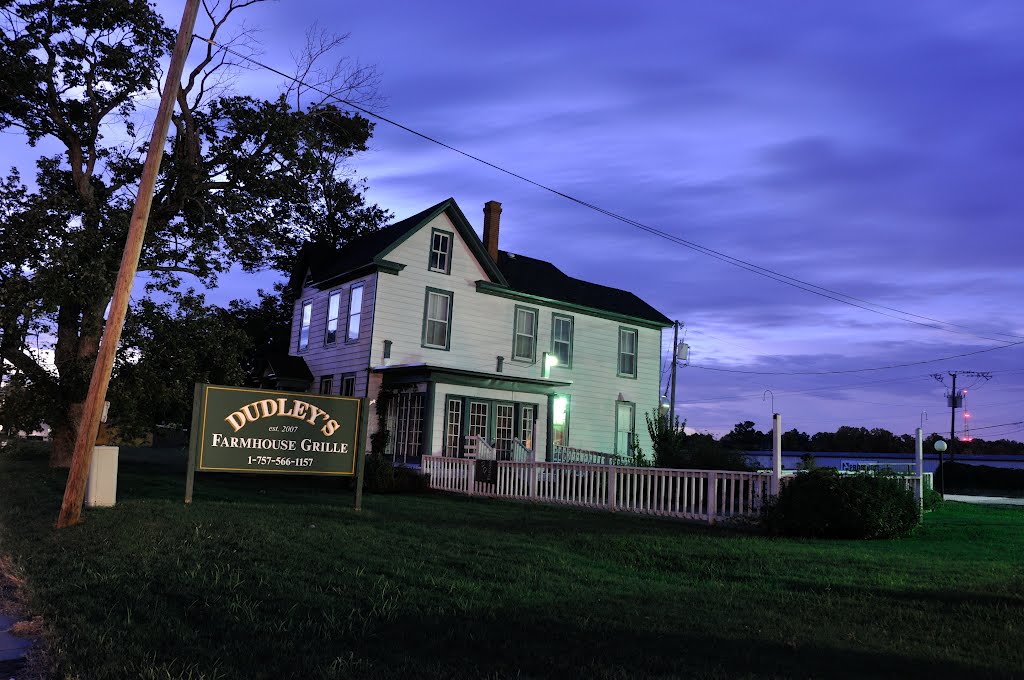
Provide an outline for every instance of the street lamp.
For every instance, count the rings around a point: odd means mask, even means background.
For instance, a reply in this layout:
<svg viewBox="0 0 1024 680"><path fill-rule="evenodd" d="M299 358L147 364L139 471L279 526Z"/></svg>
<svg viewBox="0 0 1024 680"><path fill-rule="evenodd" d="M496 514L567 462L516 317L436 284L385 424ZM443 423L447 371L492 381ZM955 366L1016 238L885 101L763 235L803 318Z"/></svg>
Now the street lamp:
<svg viewBox="0 0 1024 680"><path fill-rule="evenodd" d="M944 473L942 469L944 461L944 457L943 455L947 448L946 442L940 439L934 443L934 449L939 453L939 465L938 469L939 473L939 493L944 497Z"/></svg>

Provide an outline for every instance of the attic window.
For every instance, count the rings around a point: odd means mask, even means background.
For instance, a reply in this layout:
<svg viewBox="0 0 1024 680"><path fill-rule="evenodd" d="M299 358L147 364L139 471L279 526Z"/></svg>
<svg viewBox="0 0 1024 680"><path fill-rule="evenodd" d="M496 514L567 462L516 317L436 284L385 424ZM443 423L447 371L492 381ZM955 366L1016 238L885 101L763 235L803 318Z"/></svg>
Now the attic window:
<svg viewBox="0 0 1024 680"><path fill-rule="evenodd" d="M431 245L429 263L429 270L450 275L453 234L449 232L433 229L431 235Z"/></svg>

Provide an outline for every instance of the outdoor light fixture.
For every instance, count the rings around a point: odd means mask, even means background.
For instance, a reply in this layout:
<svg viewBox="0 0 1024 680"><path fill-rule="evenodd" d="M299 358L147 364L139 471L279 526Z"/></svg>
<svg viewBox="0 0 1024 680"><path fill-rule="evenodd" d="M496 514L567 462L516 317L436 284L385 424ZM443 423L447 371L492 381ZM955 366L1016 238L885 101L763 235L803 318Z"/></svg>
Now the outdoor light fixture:
<svg viewBox="0 0 1024 680"><path fill-rule="evenodd" d="M550 377L550 369L559 364L557 356L551 353L545 352L543 354L542 377Z"/></svg>
<svg viewBox="0 0 1024 680"><path fill-rule="evenodd" d="M564 425L566 420L566 415L568 404L568 399L564 396L556 396L553 401L553 408L552 423L555 425Z"/></svg>

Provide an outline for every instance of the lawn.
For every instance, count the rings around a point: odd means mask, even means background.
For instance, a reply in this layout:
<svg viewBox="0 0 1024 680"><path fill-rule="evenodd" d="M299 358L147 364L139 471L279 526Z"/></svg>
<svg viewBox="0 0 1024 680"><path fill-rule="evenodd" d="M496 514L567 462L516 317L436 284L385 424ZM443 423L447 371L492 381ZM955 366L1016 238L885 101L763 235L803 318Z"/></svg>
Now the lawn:
<svg viewBox="0 0 1024 680"><path fill-rule="evenodd" d="M54 531L65 475L48 469L42 457L0 452L0 552L12 555L28 579L30 604L45 620L57 675L84 678L168 678L589 677L1022 677L1024 661L1024 510L947 504L908 540L868 542L782 540L670 521L438 495L366 496L362 514L351 510L352 495L339 480L200 475L192 507L182 505L184 474L178 468L122 463L117 508L86 511L84 525Z"/></svg>

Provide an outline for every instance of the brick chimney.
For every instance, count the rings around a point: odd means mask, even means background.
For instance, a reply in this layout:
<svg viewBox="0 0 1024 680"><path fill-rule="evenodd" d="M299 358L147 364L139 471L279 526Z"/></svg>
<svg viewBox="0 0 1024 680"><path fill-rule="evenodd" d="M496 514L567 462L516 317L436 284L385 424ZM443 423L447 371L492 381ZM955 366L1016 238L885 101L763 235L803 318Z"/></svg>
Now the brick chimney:
<svg viewBox="0 0 1024 680"><path fill-rule="evenodd" d="M499 229L501 209L501 203L494 201L488 201L484 206L483 242L488 253L493 260L497 263L498 255Z"/></svg>

